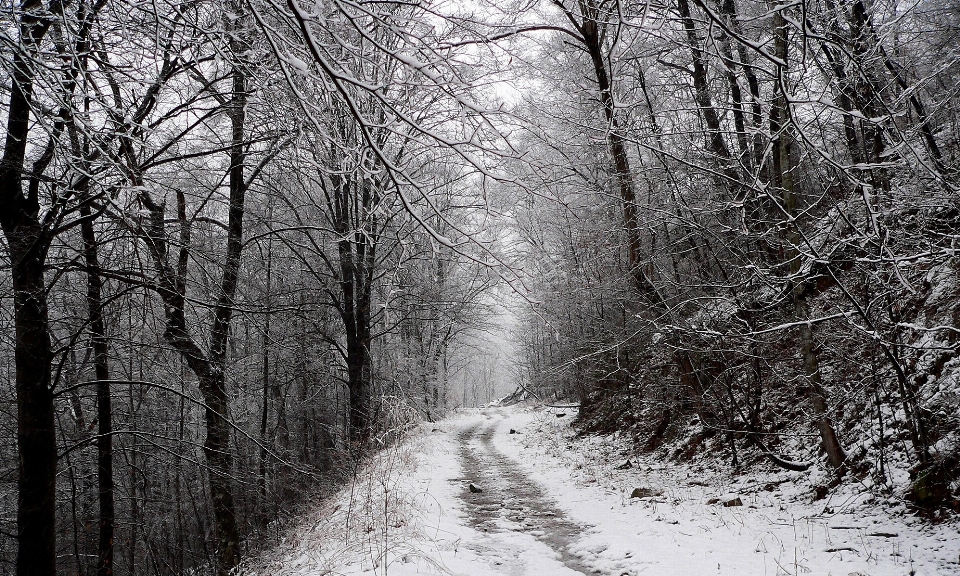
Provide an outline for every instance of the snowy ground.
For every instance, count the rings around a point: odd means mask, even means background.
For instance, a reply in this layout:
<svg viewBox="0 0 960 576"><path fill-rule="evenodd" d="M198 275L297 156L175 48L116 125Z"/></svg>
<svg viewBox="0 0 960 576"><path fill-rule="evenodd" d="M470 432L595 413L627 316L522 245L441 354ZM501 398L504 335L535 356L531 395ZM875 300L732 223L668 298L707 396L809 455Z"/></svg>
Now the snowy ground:
<svg viewBox="0 0 960 576"><path fill-rule="evenodd" d="M247 567L243 573L299 576L381 574L397 575L430 574L533 576L581 574L683 576L720 575L946 576L960 573L960 535L957 523L929 526L904 513L896 505L854 492L814 502L791 481L792 473L734 478L727 474L635 457L615 437L574 439L570 427L574 409L490 408L461 415L426 428L412 439L380 454L345 492L322 507L270 555ZM633 488L649 489L649 497L629 498ZM727 507L713 501L736 498L744 505ZM632 462L628 469L617 469L628 457ZM471 483L482 492L469 491Z"/></svg>

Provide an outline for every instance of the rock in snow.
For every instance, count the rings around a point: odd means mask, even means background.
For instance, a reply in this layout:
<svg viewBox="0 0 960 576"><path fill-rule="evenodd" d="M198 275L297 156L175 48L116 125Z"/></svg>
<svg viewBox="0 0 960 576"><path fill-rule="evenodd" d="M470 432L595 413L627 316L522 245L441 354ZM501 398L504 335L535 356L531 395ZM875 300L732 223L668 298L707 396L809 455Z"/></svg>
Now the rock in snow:
<svg viewBox="0 0 960 576"><path fill-rule="evenodd" d="M728 495L723 496L719 498L712 498L708 499L706 503L709 505L717 504L721 504L725 507L730 507L743 506L743 503L740 497L735 495Z"/></svg>
<svg viewBox="0 0 960 576"><path fill-rule="evenodd" d="M743 502L739 496L731 495L726 495L720 498L720 503L725 507L730 507L743 506Z"/></svg>
<svg viewBox="0 0 960 576"><path fill-rule="evenodd" d="M631 493L630 498L640 498L653 497L661 495L662 491L657 490L650 488L642 487L638 487L633 489Z"/></svg>

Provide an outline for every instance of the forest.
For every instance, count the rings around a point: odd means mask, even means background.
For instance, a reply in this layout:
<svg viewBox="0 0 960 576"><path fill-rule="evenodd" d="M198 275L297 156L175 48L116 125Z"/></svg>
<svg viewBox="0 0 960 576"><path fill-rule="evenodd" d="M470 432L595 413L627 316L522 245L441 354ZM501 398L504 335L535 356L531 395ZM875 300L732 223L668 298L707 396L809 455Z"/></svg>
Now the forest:
<svg viewBox="0 0 960 576"><path fill-rule="evenodd" d="M931 522L955 512L960 491L960 259L960 5L952 0L530 0L152 0L11 0L0 5L0 118L5 129L0 184L0 575L225 574L281 536L284 523L343 482L367 455L397 440L409 426L502 396L578 401L582 432L630 434L637 447L680 460L704 452L738 470L761 466L821 474L823 491L868 479L878 490L899 491Z"/></svg>

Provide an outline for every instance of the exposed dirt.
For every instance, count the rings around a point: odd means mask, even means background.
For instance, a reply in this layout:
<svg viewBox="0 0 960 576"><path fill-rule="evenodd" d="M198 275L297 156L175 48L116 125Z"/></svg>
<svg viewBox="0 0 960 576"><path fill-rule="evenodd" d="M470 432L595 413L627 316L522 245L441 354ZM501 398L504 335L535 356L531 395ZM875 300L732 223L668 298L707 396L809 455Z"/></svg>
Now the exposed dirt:
<svg viewBox="0 0 960 576"><path fill-rule="evenodd" d="M460 497L467 504L464 508L473 526L479 531L490 532L516 531L532 535L558 553L561 561L566 567L584 574L595 574L579 558L569 552L568 546L577 540L586 528L566 518L549 497L543 494L543 488L529 479L517 465L493 446L492 438L497 426L493 423L478 423L463 430L459 436L464 477L454 481L462 483ZM483 492L470 491L471 483Z"/></svg>

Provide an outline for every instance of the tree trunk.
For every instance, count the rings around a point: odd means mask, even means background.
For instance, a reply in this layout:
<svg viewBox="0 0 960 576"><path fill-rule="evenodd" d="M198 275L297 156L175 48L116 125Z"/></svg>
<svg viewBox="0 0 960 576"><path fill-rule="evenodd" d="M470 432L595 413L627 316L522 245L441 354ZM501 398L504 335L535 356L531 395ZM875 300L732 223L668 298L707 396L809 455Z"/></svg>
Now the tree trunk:
<svg viewBox="0 0 960 576"><path fill-rule="evenodd" d="M49 161L52 148L47 149L34 167L29 194L24 197L22 183L36 64L31 61L52 22L51 16L41 16L42 4L35 0L27 0L21 7L20 46L14 53L4 152L0 165L0 221L7 243L11 267L14 305L17 414L18 478L17 522L18 553L16 567L18 576L54 576L56 569L55 523L55 496L57 455L51 369L53 354L50 338L44 268L49 238L39 218L38 176Z"/></svg>
<svg viewBox="0 0 960 576"><path fill-rule="evenodd" d="M228 399L225 382L225 368L228 342L241 261L243 241L243 219L247 184L244 179L245 155L244 119L247 98L245 73L240 63L235 63L231 76L232 94L225 107L231 123L231 135L229 179L229 199L226 254L210 334L209 356L195 343L186 325L185 296L190 224L186 219L185 199L178 193L178 219L180 223L180 252L176 270L170 264L165 224L164 205L156 203L147 191L140 192L140 200L149 213L149 221L143 233L158 274L157 290L165 305L166 324L164 337L181 355L196 376L205 407L206 436L203 447L210 473L210 489L216 532L218 555L218 574L225 576L240 562L240 537L232 491L233 457L230 445L230 425L228 421ZM243 46L236 33L237 21L229 21L226 28L232 30L231 51L238 56L243 53Z"/></svg>
<svg viewBox="0 0 960 576"><path fill-rule="evenodd" d="M231 484L233 461L233 455L230 449L230 427L226 418L228 407L223 371L218 371L200 380L200 385L207 407L205 411L206 436L203 447L204 454L210 470L210 488L218 545L218 573L225 576L239 563L239 549L240 539Z"/></svg>
<svg viewBox="0 0 960 576"><path fill-rule="evenodd" d="M114 555L114 525L115 517L112 451L112 414L108 350L108 344L103 316L102 285L101 269L98 256L98 249L90 206L84 199L81 205L81 235L83 239L87 281L87 300L95 368L98 428L97 447L97 476L100 511L97 576L109 576L113 575Z"/></svg>
<svg viewBox="0 0 960 576"><path fill-rule="evenodd" d="M340 237L338 247L340 295L339 311L344 325L346 342L345 359L348 374L350 438L361 443L369 434L371 425L372 393L371 387L372 361L370 354L371 334L371 305L376 229L376 220L365 212L377 201L370 189L371 184L365 181L357 182L351 177L334 179L334 200L329 207L333 216L335 230ZM368 216L372 219L370 223L362 221Z"/></svg>
<svg viewBox="0 0 960 576"><path fill-rule="evenodd" d="M868 5L861 0L853 0L850 13L851 25L855 49L863 48L863 52L858 51L856 56L862 56L864 52L879 53L885 68L889 71L902 93L908 95L908 99L917 117L917 125L923 137L924 143L937 170L943 175L947 168L942 162L943 156L935 137L934 131L924 105L917 91L911 91L902 67L888 55L873 24L871 16L868 11ZM863 65L862 58L859 65Z"/></svg>
<svg viewBox="0 0 960 576"><path fill-rule="evenodd" d="M266 448L267 440L267 427L269 414L270 398L272 394L272 388L270 382L270 343L272 304L272 236L268 238L265 289L265 306L261 380L262 386L262 405L260 427L260 438L261 446L259 456L259 493L261 509L264 510L262 521L264 527L266 526L268 517L266 513L266 499L267 495L266 482L267 466L266 468L267 452ZM272 219L272 209L267 220Z"/></svg>
<svg viewBox="0 0 960 576"><path fill-rule="evenodd" d="M235 63L232 74L232 93L228 108L232 131L229 179L229 205L226 254L218 301L215 307L210 339L210 369L206 378L200 378L200 388L207 406L206 417L207 434L204 444L204 453L211 469L210 486L217 531L220 573L225 575L239 564L240 538L231 483L233 464L233 456L230 445L230 427L227 420L228 406L225 379L227 348L241 261L246 185L244 172L245 164L245 111L247 98L246 77L240 63ZM237 36L235 21L228 21L227 28L232 31L231 50L238 58L244 48Z"/></svg>
<svg viewBox="0 0 960 576"><path fill-rule="evenodd" d="M778 66L776 96L771 111L771 134L774 139L772 155L775 181L782 193L782 201L788 217L792 219L798 208L792 164L792 127L788 97L786 93L787 71L784 66ZM808 395L812 406L816 425L820 433L822 446L831 465L838 469L845 463L845 456L828 413L828 403L811 326L807 322L799 325L801 350ZM791 220L787 234L789 245L786 254L792 276L796 276L801 268L800 238L796 223ZM776 56L785 64L788 60L788 26L780 10L774 16ZM801 282L795 282L792 293L796 317L801 322L809 318L809 310L802 292Z"/></svg>
<svg viewBox="0 0 960 576"><path fill-rule="evenodd" d="M737 175L730 162L732 157L723 136L719 116L716 109L713 105L707 77L707 67L705 59L691 14L688 0L678 0L678 10L681 17L692 56L694 89L696 100L708 130L707 141L707 147L716 157L724 174L733 181L737 181Z"/></svg>
<svg viewBox="0 0 960 576"><path fill-rule="evenodd" d="M12 265L15 313L16 344L15 348L19 462L17 530L18 540L17 574L23 576L53 576L55 572L55 497L57 454L51 372L52 353L47 310L43 250L37 246L42 243L39 224L21 211L10 210L9 196L4 193L3 219Z"/></svg>
<svg viewBox="0 0 960 576"><path fill-rule="evenodd" d="M721 31L720 43L721 59L726 69L726 74L733 106L733 112L739 150L739 160L741 164L748 173L752 172L753 159L752 150L747 131L742 93L736 72L736 66L728 35ZM736 17L736 9L733 0L720 0L720 12L728 22L732 22ZM745 66L746 62L740 65Z"/></svg>
<svg viewBox="0 0 960 576"><path fill-rule="evenodd" d="M346 348L345 360L347 367L347 384L349 392L350 431L349 435L352 440L360 441L366 437L369 425L369 402L364 374L366 352L361 335L361 320L357 292L362 289L357 282L356 260L352 243L349 237L349 204L348 195L349 183L345 182L341 191L339 210L338 233L345 235L338 243L338 253L340 269L341 305L340 313L345 326Z"/></svg>
<svg viewBox="0 0 960 576"><path fill-rule="evenodd" d="M809 324L800 324L800 339L805 375L808 387L807 393L810 399L814 413L816 425L821 437L821 443L831 465L835 468L840 468L844 464L846 457L828 414L829 409L817 352L812 330ZM804 300L798 296L794 302L798 319L805 319L809 317L809 312Z"/></svg>
<svg viewBox="0 0 960 576"><path fill-rule="evenodd" d="M593 66L605 119L607 123L607 142L609 149L621 200L628 247L628 260L634 283L641 294L650 304L658 304L663 301L641 264L641 241L635 189L627 149L616 118L612 87L604 57L600 28L594 13L596 9L590 2L590 7L583 16L583 20L579 28L586 50L590 56Z"/></svg>

